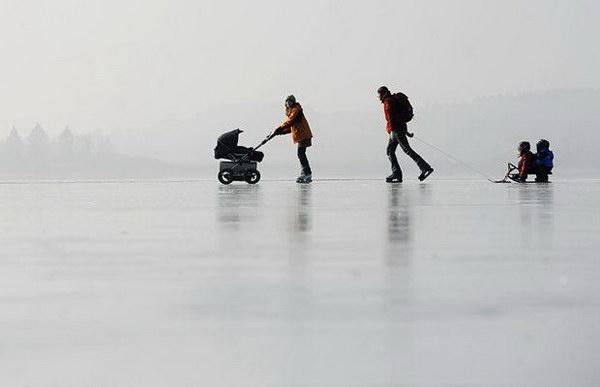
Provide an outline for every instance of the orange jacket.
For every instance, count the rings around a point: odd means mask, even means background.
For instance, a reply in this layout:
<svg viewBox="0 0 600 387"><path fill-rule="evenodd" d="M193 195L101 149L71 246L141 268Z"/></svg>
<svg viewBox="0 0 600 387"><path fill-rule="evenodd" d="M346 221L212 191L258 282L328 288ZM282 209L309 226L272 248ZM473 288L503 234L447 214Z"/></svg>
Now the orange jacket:
<svg viewBox="0 0 600 387"><path fill-rule="evenodd" d="M312 138L313 136L309 125L306 119L300 104L298 103L286 109L286 119L280 126L284 134L291 133L294 143L298 143Z"/></svg>

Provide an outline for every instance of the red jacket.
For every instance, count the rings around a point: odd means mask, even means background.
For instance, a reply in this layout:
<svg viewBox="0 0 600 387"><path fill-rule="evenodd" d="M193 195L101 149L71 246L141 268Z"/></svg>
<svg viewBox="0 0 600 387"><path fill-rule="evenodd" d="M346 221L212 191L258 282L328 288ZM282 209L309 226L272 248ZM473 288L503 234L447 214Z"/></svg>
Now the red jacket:
<svg viewBox="0 0 600 387"><path fill-rule="evenodd" d="M407 131L407 127L406 123L402 121L401 115L399 111L400 107L398 102L395 99L394 95L390 95L384 99L383 103L384 107L384 111L387 124L386 127L387 132L390 133L394 131L401 132L401 133Z"/></svg>
<svg viewBox="0 0 600 387"><path fill-rule="evenodd" d="M528 151L520 156L518 165L519 171L519 176L524 179L527 178L528 173L532 168L534 165L535 159L535 155L530 151Z"/></svg>

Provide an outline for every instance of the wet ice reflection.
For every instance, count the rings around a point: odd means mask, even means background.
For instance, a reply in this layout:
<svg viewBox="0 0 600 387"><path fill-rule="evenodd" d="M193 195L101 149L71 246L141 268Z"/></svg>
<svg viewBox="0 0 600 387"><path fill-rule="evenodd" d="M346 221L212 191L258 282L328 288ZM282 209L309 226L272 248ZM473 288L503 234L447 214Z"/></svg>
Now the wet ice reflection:
<svg viewBox="0 0 600 387"><path fill-rule="evenodd" d="M295 203L292 207L294 212L291 216L291 233L302 233L311 231L311 210L312 212L311 202L312 185L299 185L295 191Z"/></svg>
<svg viewBox="0 0 600 387"><path fill-rule="evenodd" d="M234 231L239 231L239 229L249 223L260 214L255 210L262 206L262 199L260 194L261 186L257 185L229 185L227 186L218 186L218 191L217 195L218 203L218 217L219 225L225 228Z"/></svg>
<svg viewBox="0 0 600 387"><path fill-rule="evenodd" d="M148 184L4 186L0 193L0 287L3 303L0 313L3 328L0 379L7 385L212 385L392 386L399 385L509 385L598 384L600 305L598 250L600 187L598 181L525 186L436 180L422 184L387 185L381 182L318 182L305 186L289 182L262 182L258 185L234 184L225 187L209 182L181 184L158 183Z"/></svg>
<svg viewBox="0 0 600 387"><path fill-rule="evenodd" d="M410 212L411 200L410 196L404 190L404 194L401 185L390 185L388 189L388 242L391 244L409 243L411 239L411 216Z"/></svg>
<svg viewBox="0 0 600 387"><path fill-rule="evenodd" d="M532 247L538 252L548 250L553 246L555 237L554 232L554 184L523 184L515 187L516 193L516 200L519 206L518 209L522 229L519 240L520 244L524 248Z"/></svg>

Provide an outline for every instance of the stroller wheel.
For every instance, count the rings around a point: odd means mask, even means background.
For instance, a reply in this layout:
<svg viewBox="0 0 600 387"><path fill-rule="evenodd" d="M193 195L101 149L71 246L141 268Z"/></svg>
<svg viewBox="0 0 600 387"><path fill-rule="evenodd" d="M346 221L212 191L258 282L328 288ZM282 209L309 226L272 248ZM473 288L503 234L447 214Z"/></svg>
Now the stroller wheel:
<svg viewBox="0 0 600 387"><path fill-rule="evenodd" d="M261 175L259 171L255 169L250 169L248 170L247 170L244 177L245 181L249 184L255 184L259 182L260 181Z"/></svg>
<svg viewBox="0 0 600 387"><path fill-rule="evenodd" d="M230 169L224 169L218 173L218 181L225 185L231 184L233 181L232 170Z"/></svg>

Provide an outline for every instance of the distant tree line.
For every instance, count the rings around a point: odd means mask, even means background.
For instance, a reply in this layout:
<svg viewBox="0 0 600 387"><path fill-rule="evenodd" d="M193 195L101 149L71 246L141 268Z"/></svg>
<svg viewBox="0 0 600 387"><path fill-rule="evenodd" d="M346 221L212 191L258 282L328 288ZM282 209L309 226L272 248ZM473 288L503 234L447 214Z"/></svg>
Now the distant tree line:
<svg viewBox="0 0 600 387"><path fill-rule="evenodd" d="M96 133L92 134L77 134L67 127L57 136L50 137L41 125L37 124L32 130L24 136L14 127L4 139L0 139L0 180L15 179L23 180L35 179L124 178L179 176L183 173L190 173L185 169L180 169L158 160L126 155L116 152L108 136Z"/></svg>
<svg viewBox="0 0 600 387"><path fill-rule="evenodd" d="M67 127L55 138L50 138L40 124L36 125L24 139L14 126L7 137L0 142L0 159L5 166L10 165L36 164L43 163L60 163L83 162L96 158L109 158L115 155L110 140L107 136L86 134L75 134Z"/></svg>

